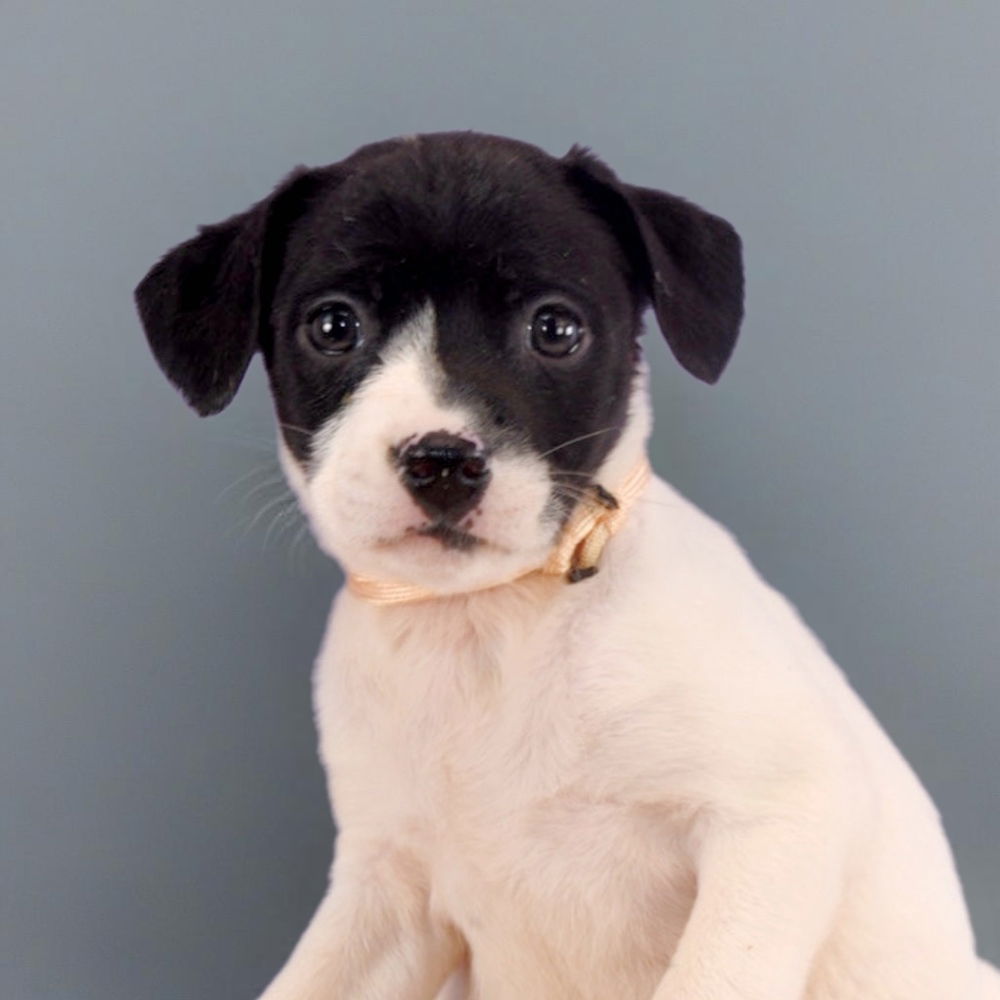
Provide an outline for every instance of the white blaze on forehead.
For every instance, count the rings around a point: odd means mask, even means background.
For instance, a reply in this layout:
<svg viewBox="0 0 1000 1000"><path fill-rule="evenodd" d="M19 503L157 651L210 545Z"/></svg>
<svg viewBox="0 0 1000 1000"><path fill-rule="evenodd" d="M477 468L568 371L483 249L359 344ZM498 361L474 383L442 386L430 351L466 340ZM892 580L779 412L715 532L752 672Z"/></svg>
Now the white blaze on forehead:
<svg viewBox="0 0 1000 1000"><path fill-rule="evenodd" d="M412 436L442 429L480 443L472 425L472 415L462 407L445 405L439 400L446 377L436 357L436 316L432 305L427 304L396 333L380 356L381 362L344 404L341 411L316 433L313 444L313 466L318 469L323 463L335 439L349 445L349 441L372 443L373 434L385 448L397 447Z"/></svg>
<svg viewBox="0 0 1000 1000"><path fill-rule="evenodd" d="M429 304L393 334L368 376L315 436L308 469L298 468L283 455L290 482L307 515L320 546L352 572L418 584L442 591L459 591L502 580L541 564L552 542L556 525L547 510L551 487L546 462L534 454L502 448L489 456L490 482L479 504L463 521L462 528L481 541L480 547L467 551L448 550L436 540L419 536L429 520L399 478L396 457L399 449L433 431L444 431L483 444L476 430L478 415L467 406L443 401L448 380L436 356L435 312Z"/></svg>

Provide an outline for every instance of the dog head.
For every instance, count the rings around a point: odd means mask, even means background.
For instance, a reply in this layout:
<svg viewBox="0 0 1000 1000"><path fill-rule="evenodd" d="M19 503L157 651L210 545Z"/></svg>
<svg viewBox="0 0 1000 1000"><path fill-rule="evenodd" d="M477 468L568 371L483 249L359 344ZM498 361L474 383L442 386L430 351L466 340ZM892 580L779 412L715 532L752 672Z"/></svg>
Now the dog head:
<svg viewBox="0 0 1000 1000"><path fill-rule="evenodd" d="M393 140L364 147L339 164L294 172L265 200L170 251L142 280L135 295L150 344L163 371L203 416L229 404L255 351L262 354L275 400L282 464L321 546L354 573L414 583L441 592L458 592L527 571L543 562L568 516L602 482L611 489L641 455L647 430L645 406L634 403L642 372L637 342L643 310L650 304L677 360L702 381L715 382L731 355L742 314L742 270L738 236L728 223L673 195L623 184L598 159L578 147L559 160L524 142L469 133L446 133Z"/></svg>

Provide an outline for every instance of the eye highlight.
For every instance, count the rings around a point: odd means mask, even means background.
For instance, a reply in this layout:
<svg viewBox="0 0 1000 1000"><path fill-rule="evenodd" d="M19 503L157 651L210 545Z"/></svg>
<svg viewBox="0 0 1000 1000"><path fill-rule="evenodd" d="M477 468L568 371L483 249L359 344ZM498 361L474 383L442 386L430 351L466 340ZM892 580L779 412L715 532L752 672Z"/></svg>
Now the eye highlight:
<svg viewBox="0 0 1000 1000"><path fill-rule="evenodd" d="M354 307L345 301L336 300L321 304L309 312L305 324L305 333L311 345L322 354L329 356L338 356L343 355L357 348L363 341L363 327L361 319Z"/></svg>
<svg viewBox="0 0 1000 1000"><path fill-rule="evenodd" d="M567 357L577 352L585 341L587 332L582 319L574 311L563 305L556 303L541 305L535 312L528 326L528 338L531 348L537 353L549 358L560 358Z"/></svg>

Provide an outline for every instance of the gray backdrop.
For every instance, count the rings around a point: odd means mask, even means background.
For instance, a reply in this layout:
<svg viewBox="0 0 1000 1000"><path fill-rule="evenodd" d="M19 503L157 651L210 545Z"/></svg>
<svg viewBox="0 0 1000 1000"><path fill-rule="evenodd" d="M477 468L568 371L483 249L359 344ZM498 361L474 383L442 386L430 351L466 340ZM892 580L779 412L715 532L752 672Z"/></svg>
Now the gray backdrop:
<svg viewBox="0 0 1000 1000"><path fill-rule="evenodd" d="M684 2L331 3L220 4L197 0L5 0L0 21L3 169L2 211L4 659L0 708L0 995L11 1000L172 1000L253 997L284 958L322 891L332 838L309 709L308 673L338 574L299 532L275 482L269 402L257 367L229 412L200 423L155 370L131 307L131 288L157 255L205 223L246 207L296 163L329 163L368 141L407 132L469 127L516 136L561 154L574 141L589 144L628 180L683 193L731 219L746 238L750 305L742 342L722 383L708 390L680 371L651 331L658 421L653 453L658 470L735 530L765 574L794 599L924 779L944 813L985 954L1000 960L1000 711L998 553L998 154L995 45L1000 19L995 0L931 4Z"/></svg>

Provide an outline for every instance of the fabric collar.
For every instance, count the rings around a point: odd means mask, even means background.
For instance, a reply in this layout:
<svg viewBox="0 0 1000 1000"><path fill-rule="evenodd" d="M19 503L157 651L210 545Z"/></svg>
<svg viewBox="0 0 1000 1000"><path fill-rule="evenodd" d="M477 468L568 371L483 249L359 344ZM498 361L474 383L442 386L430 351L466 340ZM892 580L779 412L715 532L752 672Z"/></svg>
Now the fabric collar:
<svg viewBox="0 0 1000 1000"><path fill-rule="evenodd" d="M461 594L494 588L532 575L563 576L568 583L576 583L598 572L598 562L606 544L624 522L630 509L649 481L651 470L647 459L643 457L613 495L597 484L591 486L591 498L579 504L562 530L558 541L543 565L505 580L490 582ZM419 602L447 596L415 585L348 574L347 587L357 596L375 605L390 605Z"/></svg>

